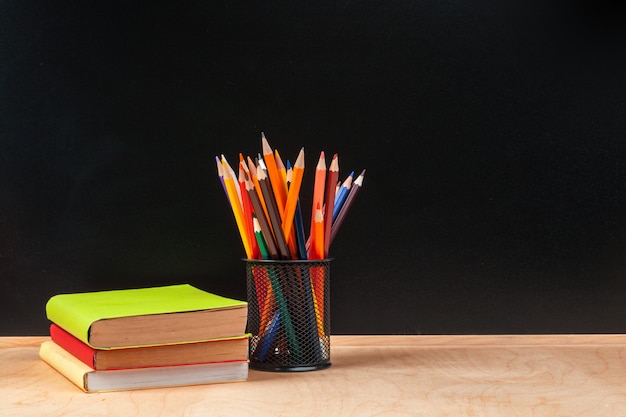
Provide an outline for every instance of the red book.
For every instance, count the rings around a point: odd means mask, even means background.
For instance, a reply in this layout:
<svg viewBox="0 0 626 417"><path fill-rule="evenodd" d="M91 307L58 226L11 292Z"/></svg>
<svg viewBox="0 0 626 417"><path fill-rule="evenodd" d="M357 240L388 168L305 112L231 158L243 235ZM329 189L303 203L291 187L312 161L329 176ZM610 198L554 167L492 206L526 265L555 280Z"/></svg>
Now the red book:
<svg viewBox="0 0 626 417"><path fill-rule="evenodd" d="M237 337L200 342L105 350L95 349L82 342L54 323L50 327L50 334L52 341L81 361L95 370L104 370L198 364L203 363L248 360L248 334Z"/></svg>

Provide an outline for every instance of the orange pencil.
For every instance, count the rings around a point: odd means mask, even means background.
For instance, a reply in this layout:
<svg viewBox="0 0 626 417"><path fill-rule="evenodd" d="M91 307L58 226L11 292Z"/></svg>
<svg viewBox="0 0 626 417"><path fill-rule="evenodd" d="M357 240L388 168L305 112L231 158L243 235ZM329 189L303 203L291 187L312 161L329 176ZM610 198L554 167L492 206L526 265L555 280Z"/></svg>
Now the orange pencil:
<svg viewBox="0 0 626 417"><path fill-rule="evenodd" d="M317 207L322 208L324 203L324 196L326 172L326 166L324 152L322 150L317 164L316 169L313 193L312 208L311 213L310 234L309 238L311 241L311 245L314 245L313 240L315 239L314 228L316 212Z"/></svg>
<svg viewBox="0 0 626 417"><path fill-rule="evenodd" d="M287 180L287 171L285 166L283 162L277 149L275 149L274 152L276 166L282 180L282 184L284 184L285 196L285 207L287 203L286 201L288 196L290 186ZM292 227L291 233L285 234L290 250L292 254L297 255L296 238L295 233ZM284 214L284 207L281 213L281 217L283 224L283 229L285 220L283 216Z"/></svg>
<svg viewBox="0 0 626 417"><path fill-rule="evenodd" d="M286 184L283 180L278 170L273 152L264 134L262 132L262 137L263 157L271 186L279 213L282 215L286 201Z"/></svg>
<svg viewBox="0 0 626 417"><path fill-rule="evenodd" d="M335 153L331 162L328 172L328 177L326 181L325 201L324 210L325 227L324 236L324 257L328 257L329 250L332 221L334 206L336 183L338 179L339 173L338 157Z"/></svg>
<svg viewBox="0 0 626 417"><path fill-rule="evenodd" d="M286 169L284 164L277 149L275 149L274 152L275 161L277 168L278 171L284 183L287 184L286 173ZM288 187L285 188L288 189Z"/></svg>
<svg viewBox="0 0 626 417"><path fill-rule="evenodd" d="M295 228L293 228L290 235L286 236L287 242L293 257L293 259L298 259L298 252ZM293 169L288 160L287 162L288 166L285 170L285 178L287 189L287 193L289 193L291 183L293 174ZM295 215L294 220L295 222Z"/></svg>
<svg viewBox="0 0 626 417"><path fill-rule="evenodd" d="M282 216L282 226L284 234L289 240L290 236L294 236L293 229L293 225L294 217L298 200L304 172L304 147L300 151L291 173L291 178L290 185L283 215Z"/></svg>
<svg viewBox="0 0 626 417"><path fill-rule="evenodd" d="M309 251L309 259L324 259L324 221L322 209L320 205L318 204L314 212L313 232L312 239L311 247Z"/></svg>

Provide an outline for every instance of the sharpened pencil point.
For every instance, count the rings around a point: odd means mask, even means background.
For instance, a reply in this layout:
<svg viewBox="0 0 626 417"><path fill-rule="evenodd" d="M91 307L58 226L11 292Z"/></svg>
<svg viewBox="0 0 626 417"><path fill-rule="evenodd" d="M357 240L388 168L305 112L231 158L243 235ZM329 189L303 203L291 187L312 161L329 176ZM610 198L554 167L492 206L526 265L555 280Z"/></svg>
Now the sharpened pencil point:
<svg viewBox="0 0 626 417"><path fill-rule="evenodd" d="M269 155L273 155L273 153L268 141L264 134L262 134L262 145L263 155L267 157Z"/></svg>
<svg viewBox="0 0 626 417"><path fill-rule="evenodd" d="M304 159L304 148L301 148L301 149L295 162L294 167L304 169L305 164Z"/></svg>

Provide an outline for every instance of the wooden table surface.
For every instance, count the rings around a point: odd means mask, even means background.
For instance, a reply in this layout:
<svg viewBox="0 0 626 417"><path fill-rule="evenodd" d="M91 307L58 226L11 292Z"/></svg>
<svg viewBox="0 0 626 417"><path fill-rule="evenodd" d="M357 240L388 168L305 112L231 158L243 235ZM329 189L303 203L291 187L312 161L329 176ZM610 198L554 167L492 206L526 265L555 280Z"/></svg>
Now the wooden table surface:
<svg viewBox="0 0 626 417"><path fill-rule="evenodd" d="M551 417L598 416L617 417L626 416L626 335L584 335L530 336L331 336L331 368L321 371L302 373L270 373L251 370L248 382L93 394L85 394L38 358L38 346L46 337L0 337L0 416L78 416L82 417L97 416L184 416L189 417L236 416L429 416L490 416Z"/></svg>

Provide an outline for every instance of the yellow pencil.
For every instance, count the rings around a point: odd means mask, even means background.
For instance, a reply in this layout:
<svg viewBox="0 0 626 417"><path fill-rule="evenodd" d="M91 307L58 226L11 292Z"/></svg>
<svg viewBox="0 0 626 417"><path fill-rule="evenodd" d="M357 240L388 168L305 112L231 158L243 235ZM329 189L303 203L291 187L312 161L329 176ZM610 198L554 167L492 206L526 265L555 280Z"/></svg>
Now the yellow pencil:
<svg viewBox="0 0 626 417"><path fill-rule="evenodd" d="M237 191L240 188L235 186L236 177L234 176L234 172L223 155L222 156L222 161L224 168L224 181L231 205L231 206L244 247L248 259L251 259L253 255L251 246L248 240L248 235L240 198Z"/></svg>

